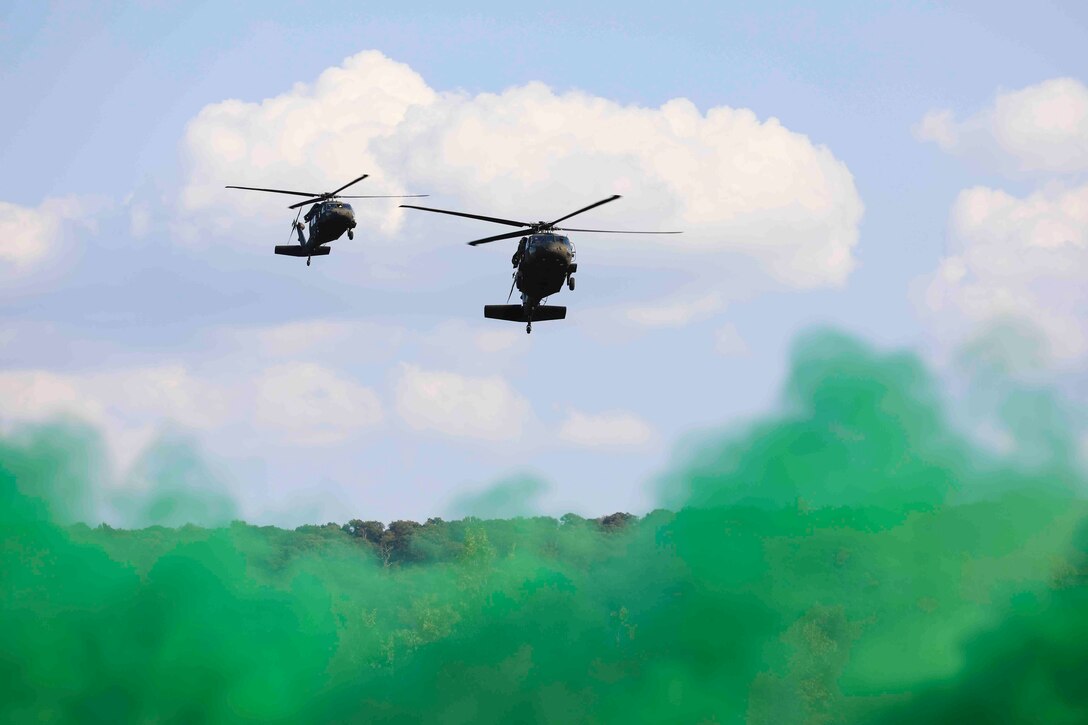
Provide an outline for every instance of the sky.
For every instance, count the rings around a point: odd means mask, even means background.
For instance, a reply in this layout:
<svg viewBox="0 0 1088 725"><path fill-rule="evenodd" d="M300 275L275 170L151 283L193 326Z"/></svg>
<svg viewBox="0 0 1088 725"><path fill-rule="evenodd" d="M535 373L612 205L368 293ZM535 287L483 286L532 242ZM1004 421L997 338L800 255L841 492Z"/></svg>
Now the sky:
<svg viewBox="0 0 1088 725"><path fill-rule="evenodd" d="M149 462L165 444L190 446L202 459L205 483L227 491L245 520L279 524L452 515L461 503L497 483L525 490L524 512L600 514L654 508L654 481L691 440L775 409L794 339L816 326L840 329L884 348L914 350L951 380L959 351L996 329L1017 328L1033 374L1055 382L1074 401L1088 398L1088 55L1088 12L1081 4L903 3L616 4L552 3L538 9L491 3L171 4L10 2L0 9L0 86L9 111L0 115L0 422L5 431L66 416L86 421L102 434L113 471L103 484L103 519L118 515L110 503L145 485ZM578 250L578 286L551 299L568 307L567 319L533 328L481 319L481 306L505 300L512 244L463 245L497 229L484 223L400 210L392 200L358 200L356 236L310 266L271 253L288 241L292 216L281 197L222 189L229 184L330 190L365 172L357 194L429 194L428 205L502 217L550 219L616 193L624 198L578 218L581 226L684 230L676 237L571 236Z"/></svg>

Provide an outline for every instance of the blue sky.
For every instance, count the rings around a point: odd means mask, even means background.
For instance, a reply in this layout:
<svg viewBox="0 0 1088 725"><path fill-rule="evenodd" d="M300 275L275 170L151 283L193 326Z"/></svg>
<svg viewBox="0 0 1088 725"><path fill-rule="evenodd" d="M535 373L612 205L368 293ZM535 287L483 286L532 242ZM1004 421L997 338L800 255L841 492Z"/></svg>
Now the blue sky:
<svg viewBox="0 0 1088 725"><path fill-rule="evenodd" d="M199 447L249 519L291 524L316 519L423 517L442 514L457 496L511 477L536 474L550 486L534 506L549 513L645 510L655 503L649 485L685 436L738 423L773 408L794 337L814 325L834 325L883 346L916 348L940 367L956 347L1003 315L1043 322L1055 370L1078 379L1085 358L1076 336L1085 315L1085 175L1088 12L1074 2L1019 8L982 3L841 3L818 9L790 3L595 6L558 2L536 12L501 4L270 4L142 4L17 3L0 11L0 84L10 109L0 117L0 197L12 254L0 257L0 424L11 426L71 412L103 428L116 462L111 493L142 485L126 473L158 436L179 436ZM492 228L464 220L394 216L386 202L367 202L356 238L308 269L270 251L286 240L291 216L278 199L204 194L225 184L337 186L357 173L376 174L359 193L430 193L432 205L506 216L554 216L619 191L626 197L584 222L684 227L692 249L654 248L656 242L579 237L579 290L555 298L569 309L567 321L540 325L528 339L518 326L479 319L480 305L502 301L509 283L509 247L467 248L461 243ZM660 110L673 99L687 99L708 129L711 108L748 109L756 121L693 145L692 159L723 158L688 176L646 150L676 140L655 130L690 112ZM339 66L370 99L361 72L414 94L407 123L393 122L364 148L360 129L376 120L380 103L339 103L318 79ZM524 122L529 171L498 156L496 93L516 135ZM267 98L304 105L296 126L270 130ZM596 131L563 124L593 103L607 104ZM246 151L232 163L221 145L236 128L246 129ZM775 160L742 174L740 148ZM627 144L610 156L599 144L623 131ZM824 265L834 248L849 254L850 266ZM552 113L556 132L532 125ZM253 139L267 132L274 159ZM812 189L828 190L814 205L803 200Z"/></svg>

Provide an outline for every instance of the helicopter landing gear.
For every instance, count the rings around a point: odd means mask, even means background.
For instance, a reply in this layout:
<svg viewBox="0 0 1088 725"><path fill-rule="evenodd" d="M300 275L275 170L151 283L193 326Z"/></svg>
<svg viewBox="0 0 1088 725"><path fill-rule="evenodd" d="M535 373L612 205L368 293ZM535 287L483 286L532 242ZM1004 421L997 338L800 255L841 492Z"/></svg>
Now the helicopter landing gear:
<svg viewBox="0 0 1088 725"><path fill-rule="evenodd" d="M353 240L354 239L354 235L353 230L349 229L347 233L349 240Z"/></svg>
<svg viewBox="0 0 1088 725"><path fill-rule="evenodd" d="M307 256L307 260L306 265L309 267L311 264L311 258Z"/></svg>
<svg viewBox="0 0 1088 725"><path fill-rule="evenodd" d="M571 275L567 280L567 285L570 291L575 291L575 278Z"/></svg>
<svg viewBox="0 0 1088 725"><path fill-rule="evenodd" d="M526 329L526 333L530 335L532 328L531 321L527 323Z"/></svg>

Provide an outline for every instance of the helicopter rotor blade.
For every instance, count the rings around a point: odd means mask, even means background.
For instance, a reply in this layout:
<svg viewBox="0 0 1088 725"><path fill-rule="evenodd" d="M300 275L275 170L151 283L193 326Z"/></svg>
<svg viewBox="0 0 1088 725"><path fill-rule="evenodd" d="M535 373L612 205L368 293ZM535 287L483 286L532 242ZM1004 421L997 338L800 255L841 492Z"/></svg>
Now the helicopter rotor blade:
<svg viewBox="0 0 1088 725"><path fill-rule="evenodd" d="M363 174L363 175L351 181L335 190L323 196L331 197L337 195L341 191L368 177L370 174Z"/></svg>
<svg viewBox="0 0 1088 725"><path fill-rule="evenodd" d="M681 231L650 231L628 230L610 230L592 229L564 228L554 227L553 229L557 231L587 232L598 233L631 234L679 234L684 233Z"/></svg>
<svg viewBox="0 0 1088 725"><path fill-rule="evenodd" d="M370 198L421 198L430 196L425 194L418 194L416 195L337 195L337 198L359 199Z"/></svg>
<svg viewBox="0 0 1088 725"><path fill-rule="evenodd" d="M311 204L314 204L325 200L329 197L323 195L312 198L306 200L289 206L288 209L294 209Z"/></svg>
<svg viewBox="0 0 1088 725"><path fill-rule="evenodd" d="M559 218L547 225L550 228L562 221L602 205L621 198L621 195L614 195Z"/></svg>
<svg viewBox="0 0 1088 725"><path fill-rule="evenodd" d="M472 246L510 238L532 234L533 229L525 229L519 231L511 232L475 240L467 243L468 245Z"/></svg>
<svg viewBox="0 0 1088 725"><path fill-rule="evenodd" d="M311 197L320 195L317 193L278 189L241 186L228 185L224 188L232 189L253 190L267 192Z"/></svg>
<svg viewBox="0 0 1088 725"><path fill-rule="evenodd" d="M343 196L337 195L332 196L322 195L295 204L288 207L290 209L317 203L334 198L415 198L429 196L427 195L348 195Z"/></svg>
<svg viewBox="0 0 1088 725"><path fill-rule="evenodd" d="M506 219L466 213L411 205L399 205L403 208L408 208L469 218L503 224L511 226L526 227L534 228L535 224Z"/></svg>

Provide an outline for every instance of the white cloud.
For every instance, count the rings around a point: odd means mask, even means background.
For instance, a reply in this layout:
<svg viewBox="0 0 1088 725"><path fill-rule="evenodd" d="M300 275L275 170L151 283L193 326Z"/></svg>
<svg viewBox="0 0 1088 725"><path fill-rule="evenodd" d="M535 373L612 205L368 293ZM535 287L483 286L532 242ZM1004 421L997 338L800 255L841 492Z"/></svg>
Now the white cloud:
<svg viewBox="0 0 1088 725"><path fill-rule="evenodd" d="M413 69L368 50L321 74L313 84L298 84L284 94L255 104L232 100L205 107L188 127L185 144L191 172L181 200L193 224L210 224L222 231L246 224L284 200L249 192L224 192L227 183L321 190L332 188L365 171L372 175L355 189L370 194L430 193L444 198L434 206L461 207L497 216L556 216L616 192L626 198L579 218L576 226L685 230L674 237L598 236L593 245L603 253L622 250L625 261L653 264L682 255L689 272L707 276L707 265L724 265L722 251L755 259L772 279L799 287L842 284L852 268L862 206L850 172L830 151L771 119L761 121L752 111L721 106L701 112L687 99L674 99L655 109L625 105L577 91L558 93L538 82L473 96L431 89ZM405 212L390 201L376 200L356 204L361 230L400 231ZM446 230L430 236L433 244L448 244L451 233L466 240L488 228L447 219L424 219L417 214L414 222Z"/></svg>
<svg viewBox="0 0 1088 725"><path fill-rule="evenodd" d="M129 232L133 238L141 238L147 236L152 229L153 221L153 216L148 204L133 204L129 209Z"/></svg>
<svg viewBox="0 0 1088 725"><path fill-rule="evenodd" d="M116 416L131 420L150 416L168 419L188 427L206 429L222 424L229 414L231 397L222 390L196 378L181 365L165 365L102 373L60 374L38 370L0 372L0 401L5 418L40 421L59 414L73 414L99 423Z"/></svg>
<svg viewBox="0 0 1088 725"><path fill-rule="evenodd" d="M86 215L90 212L91 206L87 201L75 197L47 198L38 207L27 207L0 201L0 263L8 265L12 271L23 272L44 261L53 252L60 241L65 225L73 221L87 221Z"/></svg>
<svg viewBox="0 0 1088 725"><path fill-rule="evenodd" d="M638 447L647 445L654 438L654 432L650 425L640 418L630 413L619 411L593 415L572 410L562 424L558 434L560 439L574 445L595 448Z"/></svg>
<svg viewBox="0 0 1088 725"><path fill-rule="evenodd" d="M102 422L104 415L103 407L84 393L75 377L35 370L31 371L0 371L0 409L5 423L13 420L39 422L68 413L94 422Z"/></svg>
<svg viewBox="0 0 1088 725"><path fill-rule="evenodd" d="M472 319L467 310L465 316L444 320L425 330L419 330L412 335L425 365L433 362L441 367L457 371L473 372L479 370L481 361L486 360L489 370L500 370L514 362L531 349L524 328L497 321L480 318Z"/></svg>
<svg viewBox="0 0 1088 725"><path fill-rule="evenodd" d="M79 380L91 395L105 401L117 411L125 415L152 418L162 417L191 428L214 429L230 419L239 389L233 386L218 386L205 379L194 375L182 365L176 364L88 375Z"/></svg>
<svg viewBox="0 0 1088 725"><path fill-rule="evenodd" d="M324 445L342 442L353 434L379 424L383 418L380 401L372 390L339 376L331 370L313 363L277 365L266 370L256 382L254 419L260 425L279 432L286 439L302 445Z"/></svg>
<svg viewBox="0 0 1088 725"><path fill-rule="evenodd" d="M964 339L977 326L1005 319L1019 319L1031 323L1045 335L1052 354L1060 360L1076 360L1088 355L1088 185L1072 189L1050 188L1020 199L1000 190L978 187L962 191L953 206L950 223L950 253L928 279L924 299L939 333L954 340Z"/></svg>
<svg viewBox="0 0 1088 725"><path fill-rule="evenodd" d="M7 427L24 422L38 423L65 416L72 416L91 423L102 429L115 461L122 469L131 463L164 423L176 423L196 429L210 429L224 423L229 399L229 391L214 389L195 380L185 369L178 366L161 366L105 373L59 374L41 370L0 371L0 423Z"/></svg>
<svg viewBox="0 0 1088 725"><path fill-rule="evenodd" d="M1015 91L999 93L991 106L960 122L949 109L930 111L915 128L915 135L921 140L934 142L943 150L990 166L997 162L1002 171L1072 173L1088 170L1088 87L1074 78L1057 78Z"/></svg>
<svg viewBox="0 0 1088 725"><path fill-rule="evenodd" d="M359 332L357 323L315 319L257 328L241 331L243 337L254 338L257 344L268 356L280 357L313 354L319 349L328 345L341 345L347 342L354 332Z"/></svg>
<svg viewBox="0 0 1088 725"><path fill-rule="evenodd" d="M472 335L472 341L476 349L486 355L516 350L523 353L527 347L524 337L519 335L512 335L510 329L494 328L496 329L477 330Z"/></svg>
<svg viewBox="0 0 1088 725"><path fill-rule="evenodd" d="M506 366L530 349L523 328L503 325L486 320L447 319L427 328L412 329L404 326L403 320L380 318L370 320L343 320L318 318L261 326L225 326L211 332L215 343L225 349L244 351L248 354L257 351L264 359L285 360L335 360L344 365L391 362L409 357L422 361L424 365L439 361L441 367L470 372L478 369L481 360L486 358L492 368Z"/></svg>
<svg viewBox="0 0 1088 725"><path fill-rule="evenodd" d="M627 319L641 325L652 327L676 327L685 325L694 320L712 315L724 309L725 304L720 293L713 292L702 297L664 301L651 306L630 308L624 313Z"/></svg>
<svg viewBox="0 0 1088 725"><path fill-rule="evenodd" d="M0 371L0 422L7 427L20 422L39 422L69 414L102 428L117 463L125 468L161 428L177 425L219 438L233 427L249 431L249 438L296 446L322 445L340 442L362 430L379 424L383 416L377 394L318 365L304 363L292 365L277 365L264 370L241 371L229 377L199 376L182 365L167 365L111 371L61 374L38 370Z"/></svg>
<svg viewBox="0 0 1088 725"><path fill-rule="evenodd" d="M464 376L449 372L424 370L416 366L405 364L401 368L395 387L396 408L401 417L412 429L434 431L448 436L474 438L486 440L510 440L519 438L531 415L529 403L503 379L497 376L481 377Z"/></svg>
<svg viewBox="0 0 1088 725"><path fill-rule="evenodd" d="M240 352L248 356L255 353L265 360L280 362L300 360L331 360L344 367L377 362L385 362L401 357L405 343L411 341L413 335L403 325L379 318L371 320L313 318L270 325L244 325L219 327L210 332L211 339L224 356Z"/></svg>

